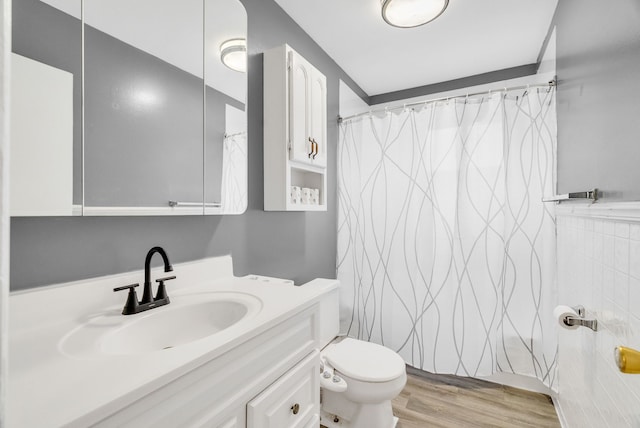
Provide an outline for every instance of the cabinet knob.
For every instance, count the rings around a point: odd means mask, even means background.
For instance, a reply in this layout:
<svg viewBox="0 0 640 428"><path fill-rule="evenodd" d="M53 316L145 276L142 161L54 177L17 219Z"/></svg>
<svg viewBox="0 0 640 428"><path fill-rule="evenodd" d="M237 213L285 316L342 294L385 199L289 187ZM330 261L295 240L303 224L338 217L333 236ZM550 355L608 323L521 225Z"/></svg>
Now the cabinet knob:
<svg viewBox="0 0 640 428"><path fill-rule="evenodd" d="M297 415L298 414L300 409L300 405L297 403L295 403L291 408L292 413L295 415Z"/></svg>

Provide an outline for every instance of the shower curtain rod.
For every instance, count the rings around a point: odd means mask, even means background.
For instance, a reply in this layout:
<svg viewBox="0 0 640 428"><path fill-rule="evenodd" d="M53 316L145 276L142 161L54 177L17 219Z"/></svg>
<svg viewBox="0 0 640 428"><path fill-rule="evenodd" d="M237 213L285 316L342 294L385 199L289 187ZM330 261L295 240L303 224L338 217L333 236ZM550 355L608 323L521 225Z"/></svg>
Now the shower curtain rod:
<svg viewBox="0 0 640 428"><path fill-rule="evenodd" d="M365 112L344 117L338 117L338 123L351 120L377 112L385 111L385 112L402 109L409 107L423 105L441 101L446 101L452 99L474 97L472 96L486 95L499 92L504 92L527 89L534 88L550 88L555 87L557 83L555 79L554 79L545 84L534 84L500 88L491 90L454 96L446 97L415 102L407 103L395 106L376 109L371 109Z"/></svg>

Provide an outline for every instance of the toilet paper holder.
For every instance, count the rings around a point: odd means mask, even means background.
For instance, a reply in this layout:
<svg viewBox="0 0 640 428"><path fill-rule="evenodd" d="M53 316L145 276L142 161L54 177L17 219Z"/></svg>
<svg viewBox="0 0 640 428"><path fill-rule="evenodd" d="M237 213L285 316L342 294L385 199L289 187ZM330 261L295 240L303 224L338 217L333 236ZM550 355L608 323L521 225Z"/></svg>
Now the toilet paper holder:
<svg viewBox="0 0 640 428"><path fill-rule="evenodd" d="M581 326L589 328L594 331L598 331L598 324L596 319L585 319L586 312L584 307L580 305L571 308L578 314L578 317L572 316L565 316L562 321L565 325L570 326Z"/></svg>
<svg viewBox="0 0 640 428"><path fill-rule="evenodd" d="M571 308L577 313L580 318L585 318L586 312L585 308L581 305L576 305L578 306L572 306Z"/></svg>

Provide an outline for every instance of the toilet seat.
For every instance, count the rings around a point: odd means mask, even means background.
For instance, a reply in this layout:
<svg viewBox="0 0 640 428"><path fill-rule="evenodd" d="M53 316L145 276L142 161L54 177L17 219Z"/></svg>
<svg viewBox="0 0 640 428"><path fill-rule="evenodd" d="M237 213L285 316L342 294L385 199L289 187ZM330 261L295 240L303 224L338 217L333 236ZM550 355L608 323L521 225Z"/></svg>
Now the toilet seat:
<svg viewBox="0 0 640 428"><path fill-rule="evenodd" d="M386 382L401 377L406 371L405 361L395 352L378 344L347 338L339 343L333 344L326 348L322 355L334 368L344 375L363 382Z"/></svg>

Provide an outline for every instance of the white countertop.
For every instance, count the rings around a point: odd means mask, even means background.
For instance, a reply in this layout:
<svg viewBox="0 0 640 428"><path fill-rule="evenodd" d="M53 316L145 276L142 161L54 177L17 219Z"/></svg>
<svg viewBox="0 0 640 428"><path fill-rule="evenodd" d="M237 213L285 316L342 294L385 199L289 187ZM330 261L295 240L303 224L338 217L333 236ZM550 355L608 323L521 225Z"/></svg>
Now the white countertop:
<svg viewBox="0 0 640 428"><path fill-rule="evenodd" d="M12 294L10 298L10 321L9 348L10 352L8 426L14 428L29 427L85 426L95 422L195 368L256 336L296 313L310 307L324 294L338 286L338 281L318 279L299 287L279 280L266 281L259 277L232 277L231 257L221 257L174 265L174 274L179 278L167 283L167 290L172 302L178 302L182 296L193 293L230 291L250 294L262 300L262 310L215 335L169 349L133 355L115 355L71 356L61 351L60 344L63 337L82 322L98 313L120 312L126 299L126 292L113 293L112 288L134 282L142 282L142 271L55 286ZM162 272L155 268L151 277L157 278ZM150 310L161 311L171 305Z"/></svg>

